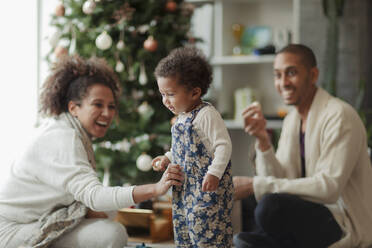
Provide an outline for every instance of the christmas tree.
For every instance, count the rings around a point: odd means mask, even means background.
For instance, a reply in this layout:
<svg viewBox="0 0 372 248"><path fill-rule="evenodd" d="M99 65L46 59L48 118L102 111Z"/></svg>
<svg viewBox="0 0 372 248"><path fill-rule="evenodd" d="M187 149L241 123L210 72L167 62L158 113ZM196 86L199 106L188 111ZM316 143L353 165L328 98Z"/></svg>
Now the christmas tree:
<svg viewBox="0 0 372 248"><path fill-rule="evenodd" d="M194 6L181 0L64 0L56 8L51 24L56 28L56 33L49 39L54 48L49 54L47 60L52 62L63 54L77 54L86 58L93 56L102 57L114 68L118 75L122 84L122 94L118 108L118 118L114 121L104 139L95 140L94 145L98 171L101 176L110 174L110 185L121 185L125 183L139 184L157 180L161 176L156 172L152 171L150 162L153 157L163 154L170 146L170 122L172 115L162 104L153 72L158 62L174 48L193 43L195 39L190 34L190 20L193 13Z"/></svg>

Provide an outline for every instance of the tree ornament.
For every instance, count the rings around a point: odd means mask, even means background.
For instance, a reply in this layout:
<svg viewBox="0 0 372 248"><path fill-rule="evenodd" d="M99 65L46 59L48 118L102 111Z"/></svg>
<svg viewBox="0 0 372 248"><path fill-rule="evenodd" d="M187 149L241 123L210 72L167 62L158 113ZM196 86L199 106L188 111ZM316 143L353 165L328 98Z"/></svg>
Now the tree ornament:
<svg viewBox="0 0 372 248"><path fill-rule="evenodd" d="M94 11L96 7L96 3L92 0L89 0L85 1L82 7L83 14L84 13L88 15L92 14Z"/></svg>
<svg viewBox="0 0 372 248"><path fill-rule="evenodd" d="M167 2L166 5L166 10L170 12L172 12L176 11L177 7L177 3L172 0L171 0Z"/></svg>
<svg viewBox="0 0 372 248"><path fill-rule="evenodd" d="M142 103L138 108L138 112L142 115L148 114L150 112L154 110L152 108L146 101Z"/></svg>
<svg viewBox="0 0 372 248"><path fill-rule="evenodd" d="M142 62L140 66L140 70L139 81L140 85L146 85L148 81L148 79L146 73L145 67L143 63Z"/></svg>
<svg viewBox="0 0 372 248"><path fill-rule="evenodd" d="M115 71L119 73L123 72L124 70L124 64L119 60L118 60L115 67Z"/></svg>
<svg viewBox="0 0 372 248"><path fill-rule="evenodd" d="M61 32L59 31L57 31L53 33L49 38L49 43L51 47L56 47L58 43L61 36Z"/></svg>
<svg viewBox="0 0 372 248"><path fill-rule="evenodd" d="M109 34L108 35L106 31L104 31L96 38L96 42L95 42L97 47L102 50L105 50L111 47L112 43L112 39Z"/></svg>
<svg viewBox="0 0 372 248"><path fill-rule="evenodd" d="M57 6L55 10L55 15L61 17L65 15L65 8L63 4L62 3L58 5Z"/></svg>
<svg viewBox="0 0 372 248"><path fill-rule="evenodd" d="M157 42L153 37L154 36L149 36L145 41L143 45L144 47L147 51L153 52L157 50L158 43Z"/></svg>
<svg viewBox="0 0 372 248"><path fill-rule="evenodd" d="M125 48L125 44L123 40L121 40L117 43L116 48L119 50L123 50Z"/></svg>
<svg viewBox="0 0 372 248"><path fill-rule="evenodd" d="M68 54L68 50L65 47L61 46L57 46L54 50L54 54L58 59Z"/></svg>
<svg viewBox="0 0 372 248"><path fill-rule="evenodd" d="M137 158L136 163L138 169L145 172L151 170L152 166L151 164L152 160L152 158L148 155L145 153L143 153Z"/></svg>

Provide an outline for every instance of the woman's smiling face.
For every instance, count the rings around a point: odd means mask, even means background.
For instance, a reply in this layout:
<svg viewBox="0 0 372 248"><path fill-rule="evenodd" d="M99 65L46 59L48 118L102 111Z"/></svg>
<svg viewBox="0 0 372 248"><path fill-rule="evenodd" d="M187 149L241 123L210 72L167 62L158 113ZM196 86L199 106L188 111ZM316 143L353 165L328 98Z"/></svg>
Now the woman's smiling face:
<svg viewBox="0 0 372 248"><path fill-rule="evenodd" d="M98 138L103 137L106 133L116 113L116 107L114 97L112 90L108 87L98 83L94 84L87 89L87 93L85 97L79 102L70 101L68 107L70 112L73 116L77 117L80 122L82 126L90 136Z"/></svg>

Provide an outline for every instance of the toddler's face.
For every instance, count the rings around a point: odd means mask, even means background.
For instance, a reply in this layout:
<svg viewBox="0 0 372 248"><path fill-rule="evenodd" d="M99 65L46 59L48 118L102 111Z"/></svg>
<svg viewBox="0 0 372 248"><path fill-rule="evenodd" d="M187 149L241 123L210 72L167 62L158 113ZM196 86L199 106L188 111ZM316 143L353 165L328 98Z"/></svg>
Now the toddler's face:
<svg viewBox="0 0 372 248"><path fill-rule="evenodd" d="M159 91L162 96L162 102L169 110L175 114L191 111L200 101L200 94L198 88L191 89L191 90L184 86L179 84L176 77L159 77L157 80Z"/></svg>

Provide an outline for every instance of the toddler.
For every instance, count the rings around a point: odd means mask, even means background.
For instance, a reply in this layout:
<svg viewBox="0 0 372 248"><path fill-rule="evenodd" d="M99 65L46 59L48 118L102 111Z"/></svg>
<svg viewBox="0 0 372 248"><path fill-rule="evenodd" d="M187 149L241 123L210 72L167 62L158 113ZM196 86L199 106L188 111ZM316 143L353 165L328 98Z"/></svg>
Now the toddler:
<svg viewBox="0 0 372 248"><path fill-rule="evenodd" d="M230 159L232 147L228 132L223 120L215 108L209 103L202 101L201 97L207 92L212 80L211 67L202 53L197 48L177 48L159 62L155 70L155 74L164 105L178 117L172 127L172 149L164 155L153 158L152 165L155 170L164 170L168 164L179 164L183 170L185 179L182 186L173 187L173 219L176 247L232 247L232 234L231 213L233 202L233 188Z"/></svg>

